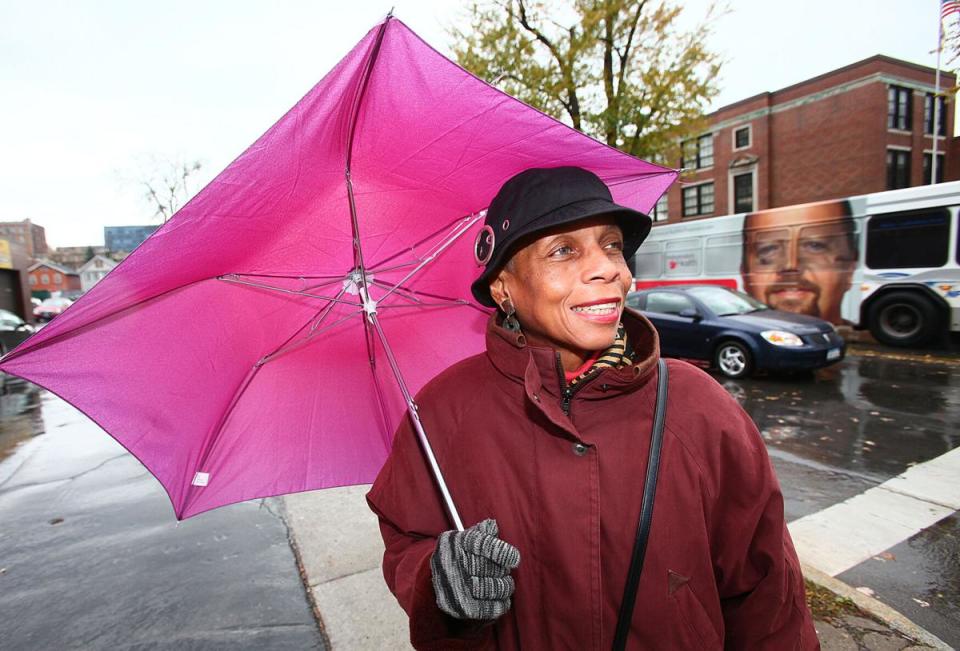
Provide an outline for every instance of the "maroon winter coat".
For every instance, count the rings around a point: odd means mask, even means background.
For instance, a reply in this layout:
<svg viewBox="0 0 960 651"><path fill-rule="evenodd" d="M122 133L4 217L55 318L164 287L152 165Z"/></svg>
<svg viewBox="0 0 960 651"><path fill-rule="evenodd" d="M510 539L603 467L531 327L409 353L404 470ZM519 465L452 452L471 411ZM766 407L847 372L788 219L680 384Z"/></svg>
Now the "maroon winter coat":
<svg viewBox="0 0 960 651"><path fill-rule="evenodd" d="M379 517L386 549L383 566L386 582L410 618L411 642L419 649L495 648L605 650L611 647L640 510L655 398L659 346L655 328L640 314L626 312L623 322L639 362L623 369L606 369L575 393L568 418L560 407L561 378L555 351L521 344L515 335L490 322L487 333L487 352L464 360L441 373L422 390L417 400L421 418L465 527L490 517L497 519L501 537L521 550L512 609L492 624L467 623L447 616L436 606L429 561L439 533L452 528L413 429L406 418L396 434L391 455L366 498ZM806 601L798 560L784 521L782 494L760 435L748 415L711 377L687 363L669 360L669 396L652 528L631 627L628 649L819 649Z"/></svg>

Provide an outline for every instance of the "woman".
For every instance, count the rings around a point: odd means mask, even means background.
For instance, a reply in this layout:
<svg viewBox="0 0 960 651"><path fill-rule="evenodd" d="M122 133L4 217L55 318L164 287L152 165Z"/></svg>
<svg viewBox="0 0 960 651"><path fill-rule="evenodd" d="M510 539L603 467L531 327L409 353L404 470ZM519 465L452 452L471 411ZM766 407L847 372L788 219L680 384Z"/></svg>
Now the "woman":
<svg viewBox="0 0 960 651"><path fill-rule="evenodd" d="M658 336L648 320L623 306L633 280L626 264L650 230L649 217L614 204L608 189L596 175L577 167L526 170L506 182L490 205L476 253L485 270L471 288L479 302L499 309L487 324L486 353L466 359L438 375L419 394L420 415L467 531L453 531L411 426L405 421L397 432L390 457L366 498L378 516L386 548L383 567L386 582L410 617L411 642L419 649L607 649L611 646L640 509L656 392ZM670 360L666 419L652 527L627 646L636 649L814 649L819 647L807 607L798 560L784 523L782 495L757 428L734 400L709 376L686 363Z"/></svg>

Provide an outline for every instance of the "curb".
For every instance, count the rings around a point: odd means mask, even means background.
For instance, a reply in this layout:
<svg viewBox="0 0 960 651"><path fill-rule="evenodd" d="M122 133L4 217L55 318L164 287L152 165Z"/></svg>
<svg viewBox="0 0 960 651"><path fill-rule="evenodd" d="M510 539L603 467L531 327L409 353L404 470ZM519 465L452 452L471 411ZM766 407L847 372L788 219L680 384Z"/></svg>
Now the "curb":
<svg viewBox="0 0 960 651"><path fill-rule="evenodd" d="M878 346L873 346L866 344L848 343L846 356L872 357L924 363L957 364L960 360L960 355L947 351L914 350L908 349L885 349Z"/></svg>
<svg viewBox="0 0 960 651"><path fill-rule="evenodd" d="M286 530L288 543L293 553L298 572L307 602L311 610L321 638L324 649L329 650L333 648L330 641L325 622L319 608L316 597L311 589L307 572L303 560L303 555L299 541L291 521L286 502L281 495L270 499L275 499L279 506L279 516Z"/></svg>
<svg viewBox="0 0 960 651"><path fill-rule="evenodd" d="M952 651L953 647L949 645L938 637L915 623L899 612L876 599L861 592L849 585L805 563L801 563L801 567L804 577L816 584L844 598L848 599L861 609L895 630L909 637L915 641L939 650Z"/></svg>

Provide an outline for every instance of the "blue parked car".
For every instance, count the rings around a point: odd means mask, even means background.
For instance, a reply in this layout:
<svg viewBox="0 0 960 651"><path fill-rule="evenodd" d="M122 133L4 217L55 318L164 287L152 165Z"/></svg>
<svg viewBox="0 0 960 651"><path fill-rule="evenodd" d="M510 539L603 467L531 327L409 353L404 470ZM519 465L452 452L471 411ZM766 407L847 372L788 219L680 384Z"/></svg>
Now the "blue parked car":
<svg viewBox="0 0 960 651"><path fill-rule="evenodd" d="M708 361L727 377L736 378L746 377L758 369L783 370L807 370L826 366L841 360L845 353L845 343L829 322L815 317L775 310L741 292L714 285L676 285L646 289L628 294L626 306L642 311L656 327L660 336L661 352L664 356Z"/></svg>

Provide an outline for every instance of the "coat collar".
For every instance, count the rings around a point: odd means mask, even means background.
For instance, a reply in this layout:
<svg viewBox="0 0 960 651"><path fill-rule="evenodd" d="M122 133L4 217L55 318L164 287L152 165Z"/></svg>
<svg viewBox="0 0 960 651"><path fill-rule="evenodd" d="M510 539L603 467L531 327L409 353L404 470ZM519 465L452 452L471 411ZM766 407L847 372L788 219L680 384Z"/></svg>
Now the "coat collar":
<svg viewBox="0 0 960 651"><path fill-rule="evenodd" d="M495 367L504 375L513 380L524 384L528 395L532 396L542 391L556 397L560 396L562 390L556 352L553 348L530 345L522 336L501 327L497 322L497 315L493 314L488 321L486 333L487 355ZM578 398L590 399L600 397L608 397L611 392L630 392L645 384L653 374L659 357L659 338L656 330L649 320L641 314L628 308L623 311L622 322L636 355L636 363L621 369L606 368L577 392Z"/></svg>

